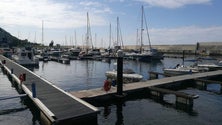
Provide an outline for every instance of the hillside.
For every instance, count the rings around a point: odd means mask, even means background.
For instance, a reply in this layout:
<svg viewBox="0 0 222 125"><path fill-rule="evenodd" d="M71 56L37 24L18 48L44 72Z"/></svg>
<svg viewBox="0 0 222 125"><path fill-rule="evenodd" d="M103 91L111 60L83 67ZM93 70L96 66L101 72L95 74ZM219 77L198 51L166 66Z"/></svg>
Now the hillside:
<svg viewBox="0 0 222 125"><path fill-rule="evenodd" d="M33 44L27 41L29 40L21 40L13 36L9 33L0 27L0 46L7 46L11 48L12 47L17 47L31 45Z"/></svg>

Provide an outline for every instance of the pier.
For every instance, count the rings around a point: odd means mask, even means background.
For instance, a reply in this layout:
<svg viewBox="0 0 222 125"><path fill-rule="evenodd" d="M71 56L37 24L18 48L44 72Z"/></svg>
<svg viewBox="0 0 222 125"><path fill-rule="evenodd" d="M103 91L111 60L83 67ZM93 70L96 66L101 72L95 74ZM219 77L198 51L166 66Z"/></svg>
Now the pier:
<svg viewBox="0 0 222 125"><path fill-rule="evenodd" d="M193 82L197 79L209 78L214 77L221 76L222 74L222 70L217 70L219 71L215 71L200 73L191 74L178 76L167 77L159 79L150 80L143 82L138 82L134 83L126 84L123 85L123 93L129 94L136 93L143 90L147 91L149 94L157 96L158 98L162 98L163 96L163 94L174 94L176 97L176 102L184 103L185 105L192 106L193 104L193 99L199 98L198 97L198 95L193 95L170 90L161 88L161 86L172 84L179 83L183 82L184 83L190 84L190 81L194 81ZM106 92L102 87L96 89L86 90L70 92L73 95L79 98L86 99L97 99L95 98L104 99L108 99L113 98L114 94L115 96L117 92L117 87L111 87L110 91ZM158 94L153 94L156 93Z"/></svg>
<svg viewBox="0 0 222 125"><path fill-rule="evenodd" d="M31 99L38 108L40 111L40 119L41 123L48 125L54 124L56 125L60 125L67 124L65 125L74 124L86 124L86 122L92 124L96 124L97 120L97 114L99 111L97 108L82 100L68 93L57 87L52 83L41 77L35 74L26 68L1 55L0 56L0 65L5 74L7 74L10 80L14 83Z"/></svg>

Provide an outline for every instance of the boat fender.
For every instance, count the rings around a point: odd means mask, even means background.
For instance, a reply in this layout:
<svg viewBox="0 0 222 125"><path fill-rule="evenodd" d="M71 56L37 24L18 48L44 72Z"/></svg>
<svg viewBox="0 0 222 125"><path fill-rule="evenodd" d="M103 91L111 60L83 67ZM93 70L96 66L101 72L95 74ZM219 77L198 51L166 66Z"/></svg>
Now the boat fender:
<svg viewBox="0 0 222 125"><path fill-rule="evenodd" d="M103 87L106 92L110 90L111 88L111 83L107 80L104 81L104 86Z"/></svg>
<svg viewBox="0 0 222 125"><path fill-rule="evenodd" d="M19 76L20 82L23 82L24 81L24 77L23 74L20 74Z"/></svg>

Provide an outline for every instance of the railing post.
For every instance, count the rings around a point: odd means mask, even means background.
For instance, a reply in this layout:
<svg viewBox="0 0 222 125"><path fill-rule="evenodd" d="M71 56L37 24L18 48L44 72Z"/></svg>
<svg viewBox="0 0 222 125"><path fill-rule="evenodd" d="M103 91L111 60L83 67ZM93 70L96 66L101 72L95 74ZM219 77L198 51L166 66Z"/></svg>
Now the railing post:
<svg viewBox="0 0 222 125"><path fill-rule="evenodd" d="M36 87L35 83L32 83L31 87L32 85L32 94L33 98L36 98Z"/></svg>
<svg viewBox="0 0 222 125"><path fill-rule="evenodd" d="M118 95L122 96L123 94L123 57L124 55L122 50L118 50L117 53L117 95Z"/></svg>
<svg viewBox="0 0 222 125"><path fill-rule="evenodd" d="M26 75L27 74L23 73L23 81L26 81Z"/></svg>
<svg viewBox="0 0 222 125"><path fill-rule="evenodd" d="M2 63L5 64L6 64L6 60L3 60Z"/></svg>
<svg viewBox="0 0 222 125"><path fill-rule="evenodd" d="M15 73L14 72L13 67L11 70L11 74Z"/></svg>

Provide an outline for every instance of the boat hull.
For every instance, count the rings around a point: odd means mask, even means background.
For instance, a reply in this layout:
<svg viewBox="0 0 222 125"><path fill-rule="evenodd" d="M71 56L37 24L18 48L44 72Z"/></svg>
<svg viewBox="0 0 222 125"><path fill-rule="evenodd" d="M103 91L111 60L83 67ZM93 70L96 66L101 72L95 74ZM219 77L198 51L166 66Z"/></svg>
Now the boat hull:
<svg viewBox="0 0 222 125"><path fill-rule="evenodd" d="M123 82L125 83L138 82L142 80L143 78L143 76L138 74L129 74L123 73ZM108 80L109 79L116 80L117 78L117 72L115 71L107 71L105 74Z"/></svg>

